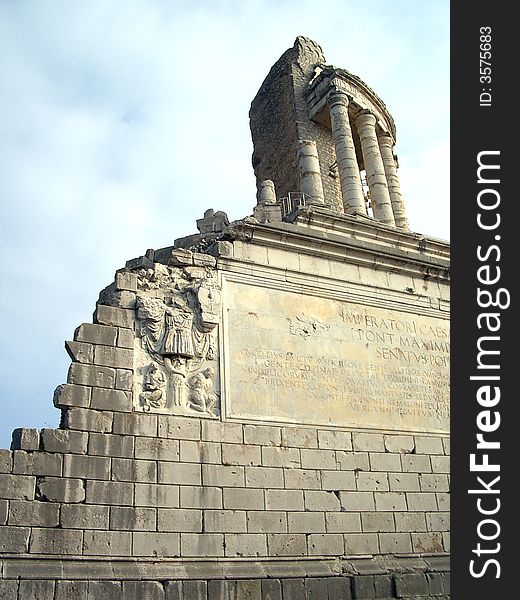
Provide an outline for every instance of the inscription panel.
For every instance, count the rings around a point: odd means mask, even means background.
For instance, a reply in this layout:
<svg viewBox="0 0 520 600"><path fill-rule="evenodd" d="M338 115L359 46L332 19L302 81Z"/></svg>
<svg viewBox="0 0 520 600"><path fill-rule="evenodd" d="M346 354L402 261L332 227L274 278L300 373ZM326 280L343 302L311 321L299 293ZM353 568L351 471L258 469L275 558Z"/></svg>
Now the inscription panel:
<svg viewBox="0 0 520 600"><path fill-rule="evenodd" d="M224 360L224 386L227 417L256 420L388 430L445 433L449 432L449 322L444 319L362 305L226 281Z"/></svg>

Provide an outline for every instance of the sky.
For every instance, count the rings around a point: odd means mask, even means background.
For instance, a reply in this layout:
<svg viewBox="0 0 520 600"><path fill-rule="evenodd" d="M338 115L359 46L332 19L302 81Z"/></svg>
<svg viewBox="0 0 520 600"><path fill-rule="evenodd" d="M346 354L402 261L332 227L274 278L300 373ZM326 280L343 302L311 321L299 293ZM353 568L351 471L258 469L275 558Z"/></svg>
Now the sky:
<svg viewBox="0 0 520 600"><path fill-rule="evenodd" d="M79 324L91 321L99 291L113 281L115 271L146 251L171 245L176 238L196 232L195 222L209 208L226 211L232 221L251 214L255 201L255 181L251 163L252 146L248 120L249 105L273 63L302 34L321 44L328 62L360 76L383 99L396 123L400 182L413 231L443 239L449 238L449 0L321 0L130 0L0 0L0 253L0 284L0 448L9 447L14 427L57 428L61 414L52 405L53 390L66 380L70 360L63 346Z"/></svg>

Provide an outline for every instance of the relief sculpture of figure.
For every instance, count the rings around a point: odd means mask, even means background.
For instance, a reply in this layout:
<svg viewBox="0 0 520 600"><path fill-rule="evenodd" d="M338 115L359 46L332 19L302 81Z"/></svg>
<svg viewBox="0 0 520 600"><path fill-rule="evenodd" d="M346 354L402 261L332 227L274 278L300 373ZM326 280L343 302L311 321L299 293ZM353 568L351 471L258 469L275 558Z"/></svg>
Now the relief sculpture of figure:
<svg viewBox="0 0 520 600"><path fill-rule="evenodd" d="M188 407L195 411L203 413L207 413L216 417L216 412L217 396L213 390L213 383L214 369L208 366L207 368L193 376L189 382L190 390L188 400Z"/></svg>
<svg viewBox="0 0 520 600"><path fill-rule="evenodd" d="M139 297L137 300L137 314L141 327L141 336L144 348L151 354L154 359L160 362L159 354L164 332L164 320L166 307L163 301L157 298Z"/></svg>
<svg viewBox="0 0 520 600"><path fill-rule="evenodd" d="M144 381L144 390L139 397L143 410L148 411L152 408L164 408L166 404L166 398L165 394L166 380L164 373L153 363L148 368Z"/></svg>
<svg viewBox="0 0 520 600"><path fill-rule="evenodd" d="M165 355L174 355L192 358L194 354L192 335L193 314L184 300L175 300L174 305L166 308L165 319L165 324L166 330L162 353Z"/></svg>
<svg viewBox="0 0 520 600"><path fill-rule="evenodd" d="M174 406L184 406L184 400L186 371L186 359L177 357L173 359L165 358L165 363L171 375L173 399Z"/></svg>

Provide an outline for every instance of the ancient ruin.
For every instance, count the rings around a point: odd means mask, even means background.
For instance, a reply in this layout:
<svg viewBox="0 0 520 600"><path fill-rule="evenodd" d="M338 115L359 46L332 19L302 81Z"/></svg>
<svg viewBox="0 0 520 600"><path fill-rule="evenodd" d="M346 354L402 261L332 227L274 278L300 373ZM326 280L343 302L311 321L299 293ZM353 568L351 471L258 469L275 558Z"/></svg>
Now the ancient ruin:
<svg viewBox="0 0 520 600"><path fill-rule="evenodd" d="M80 325L65 346L72 361L66 383L57 387L53 403L62 413L60 429L17 429L10 450L0 450L0 598L51 600L145 599L156 600L333 600L373 598L449 598L449 244L410 230L394 155L396 125L382 100L358 76L327 64L320 46L300 36L271 69L252 103L250 117L258 195L251 216L231 223L223 211L206 210L195 233L128 261L99 296L92 322Z"/></svg>

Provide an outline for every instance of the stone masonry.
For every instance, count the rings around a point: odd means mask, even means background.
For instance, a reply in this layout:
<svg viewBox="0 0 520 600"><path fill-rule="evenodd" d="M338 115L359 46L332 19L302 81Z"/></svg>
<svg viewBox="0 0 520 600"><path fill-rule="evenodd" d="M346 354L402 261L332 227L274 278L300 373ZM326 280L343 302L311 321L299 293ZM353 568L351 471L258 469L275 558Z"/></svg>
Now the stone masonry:
<svg viewBox="0 0 520 600"><path fill-rule="evenodd" d="M449 598L449 433L433 392L410 400L411 381L427 377L419 367L409 368L413 350L402 351L400 372L409 379L386 384L402 413L384 428L367 411L362 425L305 415L297 410L304 391L293 390L294 407L283 417L265 415L256 375L238 386L234 358L257 346L277 356L275 348L307 348L308 365L314 365L336 326L338 316L310 320L287 303L287 317L271 325L257 309L258 332L230 327L232 311L247 310L249 294L268 289L276 303L287 297L303 307L321 297L332 307L357 305L378 314L404 314L393 323L415 323L422 333L413 334L426 346L426 335L441 334L449 314L449 245L378 219L343 212L339 180L328 177L328 158L320 154L324 204L298 207L292 214L283 216L274 194L300 189L292 143L300 138L293 116L283 123L285 163L256 162L255 169L262 183L254 216L230 224L224 212L208 210L198 222L199 233L177 240L173 245L130 260L100 294L91 323L81 324L65 347L71 359L67 382L57 387L53 402L62 415L59 429L16 429L10 450L0 450L0 598L15 600L138 600L319 600ZM316 63L325 62L318 45L301 37L273 68L267 81L279 78L279 92L269 97L265 82L253 104L279 111L304 109L289 105L285 87L290 78L308 86ZM275 404L297 376L277 358L271 360ZM361 345L353 340L347 351L369 351L392 366L395 358L376 341ZM251 117L256 157L279 133L260 128ZM344 401L322 389L312 393L332 411ZM389 372L376 365L361 385L371 393L370 381ZM430 346L416 361L440 360L441 351ZM365 317L370 325L382 327L376 316ZM287 61L297 53L303 64ZM312 139L312 124L304 139ZM260 335L267 326L267 342Z"/></svg>

